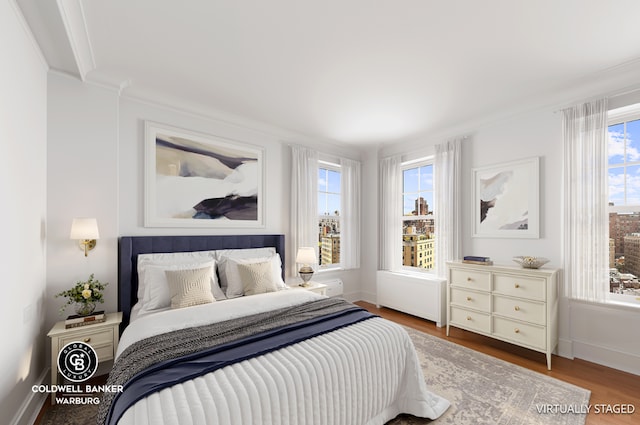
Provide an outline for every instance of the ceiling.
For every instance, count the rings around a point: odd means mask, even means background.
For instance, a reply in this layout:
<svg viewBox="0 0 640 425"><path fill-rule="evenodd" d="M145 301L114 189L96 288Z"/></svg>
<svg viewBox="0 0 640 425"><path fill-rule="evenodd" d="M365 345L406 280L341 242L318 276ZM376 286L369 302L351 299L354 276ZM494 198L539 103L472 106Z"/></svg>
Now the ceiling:
<svg viewBox="0 0 640 425"><path fill-rule="evenodd" d="M494 0L321 0L178 0L16 0L34 33L51 68L75 75L84 80L123 85L125 93L152 94L254 122L258 122L322 140L329 140L358 146L406 139L451 128L463 121L473 121L542 99L595 78L612 69L640 63L640 2L633 0L542 0L532 1Z"/></svg>

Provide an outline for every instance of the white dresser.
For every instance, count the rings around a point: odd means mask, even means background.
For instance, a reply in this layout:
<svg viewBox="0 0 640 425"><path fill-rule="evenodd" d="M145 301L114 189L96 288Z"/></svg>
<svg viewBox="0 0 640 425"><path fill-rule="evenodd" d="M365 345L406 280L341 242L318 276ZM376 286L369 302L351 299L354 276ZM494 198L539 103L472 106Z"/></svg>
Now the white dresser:
<svg viewBox="0 0 640 425"><path fill-rule="evenodd" d="M489 266L450 261L447 265L447 337L451 326L454 326L538 351L546 354L548 370L551 370L551 354L558 344L557 320L558 316L558 270L549 268L535 269L526 269L516 266Z"/></svg>

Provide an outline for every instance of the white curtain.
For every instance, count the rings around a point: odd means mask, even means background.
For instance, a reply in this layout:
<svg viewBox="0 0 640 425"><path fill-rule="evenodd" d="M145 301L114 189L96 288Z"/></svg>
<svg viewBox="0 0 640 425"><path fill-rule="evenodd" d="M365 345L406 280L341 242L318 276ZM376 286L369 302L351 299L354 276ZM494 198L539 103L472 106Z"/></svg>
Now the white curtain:
<svg viewBox="0 0 640 425"><path fill-rule="evenodd" d="M340 265L346 269L355 269L360 267L360 234L361 212L361 166L360 162L347 159L340 159L341 171L341 223L340 236L341 240L340 247Z"/></svg>
<svg viewBox="0 0 640 425"><path fill-rule="evenodd" d="M297 276L297 267L295 261L296 255L299 247L313 247L316 252L316 259L318 254L318 209L317 205L318 197L317 193L318 183L318 152L304 147L293 145L292 150L291 200L291 251L289 255L290 272L292 276Z"/></svg>
<svg viewBox="0 0 640 425"><path fill-rule="evenodd" d="M461 139L455 139L435 146L436 152L434 168L435 210L435 242L436 274L440 277L446 277L446 262L459 259L461 250L461 212L460 208L461 204L460 196L461 192Z"/></svg>
<svg viewBox="0 0 640 425"><path fill-rule="evenodd" d="M380 237L379 246L379 266L380 270L395 270L401 267L402 253L402 225L401 221L402 213L402 197L401 160L400 156L387 157L380 161L379 170L380 179L379 186L379 202L380 208L379 233Z"/></svg>
<svg viewBox="0 0 640 425"><path fill-rule="evenodd" d="M563 110L564 172L564 218L563 253L565 269L565 277L564 281L565 295L571 298L592 301L605 301L609 278L608 267L608 236L607 133L607 99L602 99Z"/></svg>

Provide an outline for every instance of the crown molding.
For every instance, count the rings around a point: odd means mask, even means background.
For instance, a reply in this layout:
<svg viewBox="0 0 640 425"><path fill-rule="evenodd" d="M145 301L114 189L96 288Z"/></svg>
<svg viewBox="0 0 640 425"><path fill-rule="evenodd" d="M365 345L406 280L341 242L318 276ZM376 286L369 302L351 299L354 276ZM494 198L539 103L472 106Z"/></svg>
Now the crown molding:
<svg viewBox="0 0 640 425"><path fill-rule="evenodd" d="M49 65L46 59L41 47L38 43L34 34L25 17L23 12L17 3L17 0L10 0L9 2L10 6L13 10L19 23L33 48L34 52L43 66L45 71L50 69Z"/></svg>
<svg viewBox="0 0 640 425"><path fill-rule="evenodd" d="M81 79L85 81L87 74L96 68L95 62L83 7L82 0L57 0L57 3L65 30L68 38L79 73Z"/></svg>

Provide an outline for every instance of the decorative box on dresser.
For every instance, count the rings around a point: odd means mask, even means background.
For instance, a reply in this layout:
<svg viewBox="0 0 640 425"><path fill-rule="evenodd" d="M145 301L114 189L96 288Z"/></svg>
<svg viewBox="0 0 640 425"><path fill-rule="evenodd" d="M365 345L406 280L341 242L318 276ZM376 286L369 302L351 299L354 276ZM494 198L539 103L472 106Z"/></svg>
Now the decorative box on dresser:
<svg viewBox="0 0 640 425"><path fill-rule="evenodd" d="M545 353L547 360L547 367L551 371L551 354L556 348L558 341L557 321L558 317L558 270L550 268L528 269L519 267L469 264L458 261L447 263L447 337L451 326L463 329Z"/></svg>

